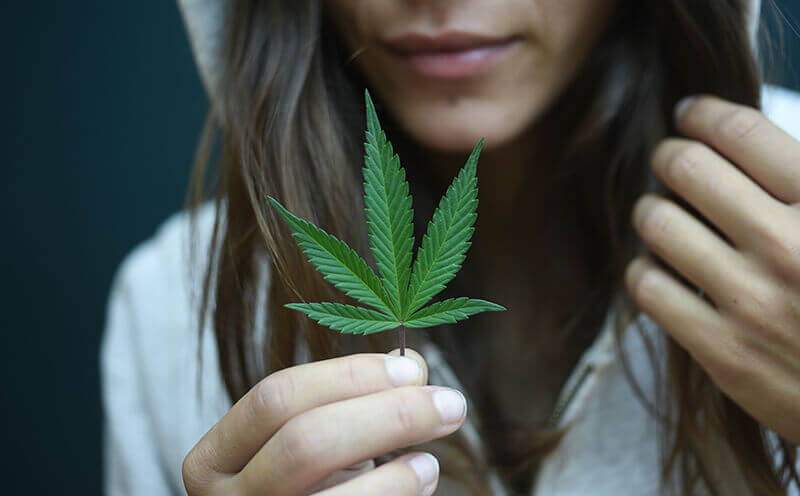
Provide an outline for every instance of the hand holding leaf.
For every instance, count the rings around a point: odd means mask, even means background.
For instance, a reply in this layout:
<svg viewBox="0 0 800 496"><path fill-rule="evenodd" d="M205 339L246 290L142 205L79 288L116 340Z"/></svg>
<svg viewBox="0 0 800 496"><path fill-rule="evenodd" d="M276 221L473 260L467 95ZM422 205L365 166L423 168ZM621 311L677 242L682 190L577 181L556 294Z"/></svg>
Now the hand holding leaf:
<svg viewBox="0 0 800 496"><path fill-rule="evenodd" d="M359 255L344 243L316 226L293 215L271 196L270 201L289 225L302 250L323 276L336 287L371 309L336 303L289 303L286 307L301 311L321 324L344 333L368 334L401 327L401 356L405 346L404 327L421 328L454 322L485 311L506 310L501 306L487 301L463 297L444 300L422 308L452 280L466 257L477 216L477 184L476 169L483 139L478 142L465 165L442 198L428 226L412 268L413 228L412 201L403 168L381 128L369 93L365 92L367 115L364 176L365 206L371 251L376 261L381 280Z"/></svg>

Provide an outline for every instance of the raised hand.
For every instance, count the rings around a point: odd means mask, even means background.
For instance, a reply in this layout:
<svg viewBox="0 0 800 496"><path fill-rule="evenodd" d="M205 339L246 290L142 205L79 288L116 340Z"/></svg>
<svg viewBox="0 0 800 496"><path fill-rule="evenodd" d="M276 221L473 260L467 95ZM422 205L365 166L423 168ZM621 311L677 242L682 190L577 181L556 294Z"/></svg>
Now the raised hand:
<svg viewBox="0 0 800 496"><path fill-rule="evenodd" d="M647 194L638 200L633 211L633 225L650 250L708 295L709 302L670 275L651 257L638 257L627 267L626 286L640 307L696 359L722 391L760 422L794 443L800 442L800 143L771 122L759 111L707 95L682 101L676 108L676 127L687 138L669 138L660 143L652 155L652 167L657 177L725 235L725 240L679 206L659 195Z"/></svg>

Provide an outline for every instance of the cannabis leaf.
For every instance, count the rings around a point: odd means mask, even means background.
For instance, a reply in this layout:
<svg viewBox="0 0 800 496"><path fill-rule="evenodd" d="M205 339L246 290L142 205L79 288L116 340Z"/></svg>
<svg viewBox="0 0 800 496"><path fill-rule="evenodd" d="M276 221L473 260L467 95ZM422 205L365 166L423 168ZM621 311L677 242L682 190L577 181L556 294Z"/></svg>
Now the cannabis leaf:
<svg viewBox="0 0 800 496"><path fill-rule="evenodd" d="M450 282L461 267L467 252L477 216L477 163L484 140L478 142L465 165L443 196L429 224L412 267L413 231L413 212L409 186L399 160L380 125L369 91L365 91L367 123L363 173L365 209L371 252L375 259L380 278L357 253L343 242L314 225L295 216L270 195L269 200L288 224L304 253L325 279L350 296L373 309L331 302L315 303L289 303L286 307L300 311L321 324L344 333L368 334L401 327L401 355L404 354L404 332L406 327L421 328L456 322L485 311L499 311L507 309L492 302L464 297L449 299L423 307Z"/></svg>
<svg viewBox="0 0 800 496"><path fill-rule="evenodd" d="M420 328L428 327L445 323L454 323L458 320L465 319L469 316L475 314L485 311L498 310L506 310L499 305L484 300L461 297L446 300L438 302L420 310L411 316L409 320L405 322L405 327Z"/></svg>
<svg viewBox="0 0 800 496"><path fill-rule="evenodd" d="M336 287L362 303L372 306L383 312L391 313L389 300L378 278L372 270L360 256L343 242L314 225L293 215L271 196L270 201L291 227L294 235L306 255L324 277Z"/></svg>
<svg viewBox="0 0 800 496"><path fill-rule="evenodd" d="M365 149L365 166L362 170L364 178L365 206L371 251L375 259L384 284L393 304L393 315L400 320L405 313L407 287L411 273L413 237L413 217L412 202L404 171L400 166L398 158L380 127L376 112L370 98L367 95L367 125Z"/></svg>
<svg viewBox="0 0 800 496"><path fill-rule="evenodd" d="M469 240L474 230L473 226L477 216L477 187L476 166L483 142L482 138L472 152L466 164L446 192L430 221L416 260L414 264L408 296L407 308L410 312L414 312L442 290L460 268L470 244Z"/></svg>
<svg viewBox="0 0 800 496"><path fill-rule="evenodd" d="M345 333L359 333L366 334L396 328L401 324L392 317L380 312L360 307L329 302L321 303L292 303L285 305L289 308L302 311L322 324Z"/></svg>

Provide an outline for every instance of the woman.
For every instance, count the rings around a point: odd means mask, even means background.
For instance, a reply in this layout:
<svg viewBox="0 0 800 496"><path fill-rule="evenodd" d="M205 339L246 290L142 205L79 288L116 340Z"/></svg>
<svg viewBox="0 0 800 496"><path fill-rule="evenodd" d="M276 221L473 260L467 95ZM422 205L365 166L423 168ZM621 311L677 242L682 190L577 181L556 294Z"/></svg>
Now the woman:
<svg viewBox="0 0 800 496"><path fill-rule="evenodd" d="M276 495L437 494L798 494L797 445L800 440L800 179L800 97L784 90L763 86L766 118L759 111L762 87L754 49L758 7L751 2L528 0L426 2L399 0L258 1L182 0L181 6L214 109L195 172L194 213L176 215L125 260L114 282L102 355L106 424L107 490L113 494L265 494ZM411 184L418 229L478 138L487 136L479 166L480 204L475 236L464 268L446 291L480 296L510 309L409 336L411 360L395 356L393 332L363 336L339 335L281 306L290 301L329 301L344 298L317 275L266 201L268 193L366 255L361 180L364 87L369 88ZM206 161L213 147L214 122L221 124L217 200L201 204Z"/></svg>

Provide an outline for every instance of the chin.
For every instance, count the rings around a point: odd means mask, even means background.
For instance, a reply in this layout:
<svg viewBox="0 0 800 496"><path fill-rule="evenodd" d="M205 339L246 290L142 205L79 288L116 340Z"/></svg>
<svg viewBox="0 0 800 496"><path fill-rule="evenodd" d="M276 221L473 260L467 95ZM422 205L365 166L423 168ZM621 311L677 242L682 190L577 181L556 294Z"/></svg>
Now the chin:
<svg viewBox="0 0 800 496"><path fill-rule="evenodd" d="M482 137L486 138L483 150L489 150L506 145L522 134L530 125L537 115L524 116L502 108L461 109L460 111L452 109L439 109L428 107L417 110L407 108L398 115L399 122L409 136L422 147L438 151L469 154Z"/></svg>
<svg viewBox="0 0 800 496"><path fill-rule="evenodd" d="M534 90L521 94L512 93L500 96L493 92L483 97L420 98L420 94L408 95L397 95L386 102L397 123L409 137L424 148L441 152L469 154L481 138L487 137L482 150L487 151L507 145L531 131L533 125L542 113L547 99Z"/></svg>

